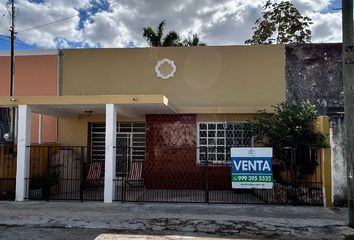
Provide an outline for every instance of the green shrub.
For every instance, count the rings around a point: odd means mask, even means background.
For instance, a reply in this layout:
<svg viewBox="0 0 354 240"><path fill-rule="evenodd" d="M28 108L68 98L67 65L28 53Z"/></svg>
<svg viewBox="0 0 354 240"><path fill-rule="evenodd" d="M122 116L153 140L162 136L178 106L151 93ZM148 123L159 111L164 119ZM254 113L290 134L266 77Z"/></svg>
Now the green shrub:
<svg viewBox="0 0 354 240"><path fill-rule="evenodd" d="M315 128L314 124L317 112L316 110L316 106L308 101L304 101L300 103L292 102L284 102L274 106L274 113L269 113L263 112L257 115L254 121L250 122L250 126L251 134L255 137L255 141L262 144L273 148L274 157L276 158L285 166L289 165L289 148L294 149L296 156L303 155L301 161L296 161L302 164L301 172L304 174L311 174L316 167L316 159L305 154L307 152L312 148L323 148L328 147L323 134L315 132Z"/></svg>

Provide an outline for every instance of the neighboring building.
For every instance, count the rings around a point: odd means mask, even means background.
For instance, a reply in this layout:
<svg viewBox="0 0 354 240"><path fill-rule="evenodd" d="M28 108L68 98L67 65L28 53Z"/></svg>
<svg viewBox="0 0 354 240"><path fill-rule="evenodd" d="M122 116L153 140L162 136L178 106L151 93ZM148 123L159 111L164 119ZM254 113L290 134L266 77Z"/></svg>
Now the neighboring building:
<svg viewBox="0 0 354 240"><path fill-rule="evenodd" d="M9 132L9 122L10 118L9 117L9 113L8 109L4 108L0 108L0 144L4 144L5 143L4 134Z"/></svg>
<svg viewBox="0 0 354 240"><path fill-rule="evenodd" d="M333 201L335 205L342 206L347 204L347 181L346 172L347 170L345 157L344 142L345 133L344 124L344 94L342 72L342 44L338 43L332 43L330 44L322 43L320 44L304 44L286 45L286 72L285 77L287 93L286 94L287 100L294 101L309 100L317 105L319 115L326 115L330 117L330 137L332 169Z"/></svg>
<svg viewBox="0 0 354 240"><path fill-rule="evenodd" d="M37 50L35 51L16 51L14 59L15 64L14 83L14 96L56 96L58 91L57 87L58 83L58 50ZM40 116L34 113L33 116L32 134L31 143L52 143L56 142L56 127L57 123L55 118L48 116ZM0 96L9 96L10 92L10 59L9 52L0 52ZM8 115L6 109L0 109L0 143L4 142L3 134L8 131Z"/></svg>

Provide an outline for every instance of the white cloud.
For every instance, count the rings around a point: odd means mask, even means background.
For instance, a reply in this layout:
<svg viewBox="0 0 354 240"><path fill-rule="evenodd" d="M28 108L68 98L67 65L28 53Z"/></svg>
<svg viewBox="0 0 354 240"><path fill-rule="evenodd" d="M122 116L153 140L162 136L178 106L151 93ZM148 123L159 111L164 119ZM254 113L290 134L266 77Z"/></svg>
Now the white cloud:
<svg viewBox="0 0 354 240"><path fill-rule="evenodd" d="M342 40L342 16L341 12L336 12L332 13L314 13L309 16L313 19L314 23L312 27L312 38L313 42L341 42Z"/></svg>
<svg viewBox="0 0 354 240"><path fill-rule="evenodd" d="M331 0L293 0L291 1L294 5L301 13L306 14L313 12L318 12L322 10L330 4Z"/></svg>
<svg viewBox="0 0 354 240"><path fill-rule="evenodd" d="M99 42L103 47L124 47L130 38L131 39L129 30L122 21L117 21L114 17L110 16L115 13L99 13L93 18L94 22L92 23L87 21L84 26L84 31L83 35L85 40L92 46Z"/></svg>
<svg viewBox="0 0 354 240"><path fill-rule="evenodd" d="M52 48L58 47L57 46L56 38L62 38L67 40L65 41L71 41L75 39L80 39L81 32L77 29L79 20L78 11L73 7L77 6L73 4L76 2L81 2L80 6L84 6L85 1L66 1L62 0L56 1L46 1L42 4L31 2L25 0L17 1L16 22L16 31L18 32L17 37L22 40L30 44L35 44L41 47ZM48 23L68 17L69 16L73 16L73 17L61 22L51 25L26 31L22 31L30 28ZM67 46L62 44L61 44L61 46Z"/></svg>
<svg viewBox="0 0 354 240"><path fill-rule="evenodd" d="M8 34L8 30L10 25L10 20L6 15L7 11L8 11L6 6L4 0L0 0L0 34L4 35L7 34Z"/></svg>
<svg viewBox="0 0 354 240"><path fill-rule="evenodd" d="M80 9L88 9L92 4L93 0L45 0L40 4L23 0L17 0L18 11L16 25L17 30L25 29L50 22L70 16L76 16L67 20L41 28L23 32L19 32L18 37L28 43L50 48L57 47L70 47L72 42L76 42L80 46L124 47L131 42L140 47L148 46L142 36L142 28L149 25L156 27L161 20L166 19L167 23L165 31L175 30L185 37L193 33L197 33L201 36L201 40L209 45L243 44L246 39L250 38L255 20L259 17L265 0L246 1L242 0L221 0L217 1L211 0L121 0L113 3L108 11L101 11L92 16L83 23L83 28L79 28L80 19L77 15ZM330 0L291 0L301 12L312 18L314 23L311 28L314 42L341 42L341 21L340 12L327 13L322 10L329 8ZM0 14L6 12L5 0L0 0ZM0 34L8 34L4 29L0 28ZM105 2L102 0L94 0L95 4ZM10 16L6 15L2 24L8 20Z"/></svg>

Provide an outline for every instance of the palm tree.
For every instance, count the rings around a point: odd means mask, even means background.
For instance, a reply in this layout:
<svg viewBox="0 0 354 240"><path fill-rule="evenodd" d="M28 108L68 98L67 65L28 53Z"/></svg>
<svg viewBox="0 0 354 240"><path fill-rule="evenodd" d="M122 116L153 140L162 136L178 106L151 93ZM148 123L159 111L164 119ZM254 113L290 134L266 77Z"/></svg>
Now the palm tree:
<svg viewBox="0 0 354 240"><path fill-rule="evenodd" d="M153 27L148 26L144 28L143 29L143 36L151 47L160 47L177 46L181 46L180 38L177 32L173 31L170 31L164 38L163 36L163 32L166 21L167 20L163 20L159 25L157 29L155 30L151 28Z"/></svg>
<svg viewBox="0 0 354 240"><path fill-rule="evenodd" d="M186 39L183 41L183 45L186 46L206 46L206 44L200 41L198 34L193 34L192 37L192 39Z"/></svg>

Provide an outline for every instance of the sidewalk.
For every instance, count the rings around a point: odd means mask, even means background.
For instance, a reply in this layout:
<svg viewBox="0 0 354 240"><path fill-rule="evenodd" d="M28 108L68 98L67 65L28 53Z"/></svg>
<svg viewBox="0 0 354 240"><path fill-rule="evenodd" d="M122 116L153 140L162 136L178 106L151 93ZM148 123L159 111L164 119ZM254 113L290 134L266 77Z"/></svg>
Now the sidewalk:
<svg viewBox="0 0 354 240"><path fill-rule="evenodd" d="M88 202L84 203L72 202L0 202L0 225L7 226L33 226L37 227L111 229L127 232L166 232L203 233L236 236L246 235L253 236L267 236L273 239L277 238L284 239L342 239L344 235L354 235L354 230L347 227L347 209L339 209L333 210L320 207L302 207L259 205L215 205L193 204L144 204L122 203L105 204L98 202Z"/></svg>

